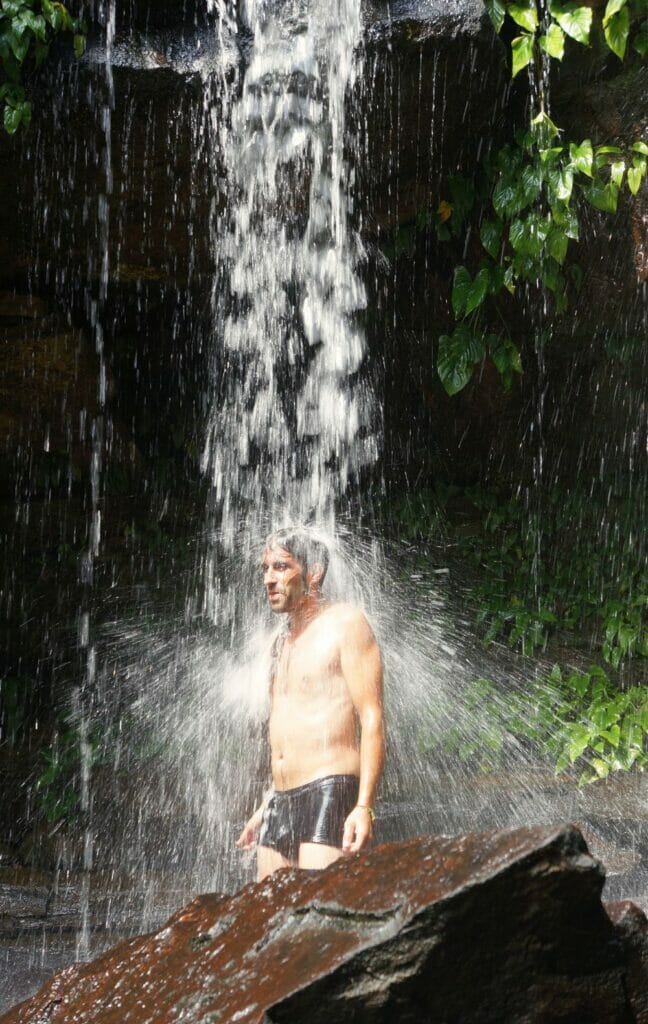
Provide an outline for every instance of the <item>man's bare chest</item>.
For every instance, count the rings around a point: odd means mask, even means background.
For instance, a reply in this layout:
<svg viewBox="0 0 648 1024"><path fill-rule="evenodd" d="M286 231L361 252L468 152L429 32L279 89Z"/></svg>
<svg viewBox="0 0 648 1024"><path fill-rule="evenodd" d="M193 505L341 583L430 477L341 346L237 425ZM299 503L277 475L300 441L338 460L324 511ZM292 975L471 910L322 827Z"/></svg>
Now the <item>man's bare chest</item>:
<svg viewBox="0 0 648 1024"><path fill-rule="evenodd" d="M315 700L328 697L335 698L341 688L347 689L341 674L339 648L334 639L322 630L318 630L310 635L306 634L293 642L287 637L282 644L276 664L273 682L273 699L278 700Z"/></svg>

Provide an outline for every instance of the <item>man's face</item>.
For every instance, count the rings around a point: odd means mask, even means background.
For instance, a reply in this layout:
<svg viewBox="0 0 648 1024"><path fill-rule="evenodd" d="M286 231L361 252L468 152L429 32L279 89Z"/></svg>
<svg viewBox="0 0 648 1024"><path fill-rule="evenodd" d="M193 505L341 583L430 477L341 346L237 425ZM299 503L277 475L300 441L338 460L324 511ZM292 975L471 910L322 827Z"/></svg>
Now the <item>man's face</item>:
<svg viewBox="0 0 648 1024"><path fill-rule="evenodd" d="M307 593L307 587L304 577L303 567L290 552L279 546L265 549L262 562L263 582L271 610L276 613L285 613L293 611L303 600Z"/></svg>

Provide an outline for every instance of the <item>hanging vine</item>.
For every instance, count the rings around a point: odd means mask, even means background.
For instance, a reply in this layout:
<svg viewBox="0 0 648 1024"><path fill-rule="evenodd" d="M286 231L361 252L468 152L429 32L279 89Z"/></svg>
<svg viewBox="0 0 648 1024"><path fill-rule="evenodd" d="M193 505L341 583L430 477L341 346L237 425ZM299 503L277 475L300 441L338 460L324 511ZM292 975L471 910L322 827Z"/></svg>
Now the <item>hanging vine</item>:
<svg viewBox="0 0 648 1024"><path fill-rule="evenodd" d="M588 47L595 37L623 62L631 51L635 59L643 59L648 51L648 0L609 0L601 17L584 4L551 0L484 0L495 29L499 34L507 22L514 24L516 33L510 45L512 77L530 67L530 82L536 82L528 127L485 162L485 198L479 230L482 254L478 267L471 272L464 264L454 269L451 298L456 327L438 339L437 372L447 392L452 395L464 389L478 365L490 356L507 388L522 370L522 357L498 309L497 298L503 291L515 296L526 284L539 287L552 297L556 314L566 312L571 286L579 283L580 269L568 260L570 245L580 237L580 212L585 204L607 213L615 213L622 188L636 195L647 172L648 143L640 139L627 146L611 145L593 146L591 139L568 140L548 114L543 83L546 63L564 59L567 38ZM440 238L461 233L475 201L472 184L456 178L449 183L452 194L451 213L438 216L437 231ZM490 297L503 326L499 332L485 331L485 304Z"/></svg>

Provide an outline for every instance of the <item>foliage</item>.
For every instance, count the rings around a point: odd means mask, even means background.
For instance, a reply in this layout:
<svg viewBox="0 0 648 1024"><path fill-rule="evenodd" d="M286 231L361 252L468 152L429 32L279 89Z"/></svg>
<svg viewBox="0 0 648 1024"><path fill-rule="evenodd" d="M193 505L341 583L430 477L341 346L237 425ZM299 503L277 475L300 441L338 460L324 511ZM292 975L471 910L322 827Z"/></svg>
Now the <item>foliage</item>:
<svg viewBox="0 0 648 1024"><path fill-rule="evenodd" d="M96 722L85 728L81 727L77 716L67 713L59 718L52 743L40 751L36 791L39 811L52 823L63 821L69 824L77 823L81 817L81 779L84 772L90 778L94 770L107 765L112 772L116 771L117 752L122 747L124 735L130 733L137 738L135 755L139 763L156 762L155 771L159 771L159 760L164 757L178 763L181 747L172 745L168 738L160 737L154 726L132 718L129 714L121 715L119 721Z"/></svg>
<svg viewBox="0 0 648 1024"><path fill-rule="evenodd" d="M30 693L34 682L27 676L8 675L0 679L0 741L10 747L14 746L26 719Z"/></svg>
<svg viewBox="0 0 648 1024"><path fill-rule="evenodd" d="M72 33L75 53L79 56L83 53L85 45L84 28L80 19L72 16L64 4L55 0L0 0L0 104L2 104L4 129L10 134L15 133L21 124L28 126L32 115L32 106L25 89L25 78L41 66L48 54L53 38L60 33Z"/></svg>
<svg viewBox="0 0 648 1024"><path fill-rule="evenodd" d="M520 496L502 496L496 491L439 484L434 488L390 500L385 526L403 542L419 546L442 541L446 550L455 550L464 566L470 567L475 578L471 592L476 604L476 618L486 647L500 641L527 657L545 648L552 634L580 637L616 672L635 659L648 658L648 569L643 551L636 541L643 529L642 510L633 500L619 501L611 508L605 508L605 499L577 491L567 493L558 488L543 494L541 509L530 510ZM473 509L471 523L453 521L452 506L456 504ZM601 540L605 534L628 539L609 547Z"/></svg>
<svg viewBox="0 0 648 1024"><path fill-rule="evenodd" d="M497 297L533 286L552 296L557 315L566 312L571 287L578 288L580 271L567 260L571 242L580 239L580 212L585 204L607 213L615 213L622 188L636 195L647 172L648 144L640 139L625 147L614 145L594 146L590 139L563 140L561 130L547 114L543 84L543 62L564 60L566 37L586 47L597 31L607 47L622 61L629 47L642 58L648 50L647 0L609 0L600 21L590 6L554 0L484 0L498 34L508 19L519 32L511 42L512 77L530 65L537 91L528 128L484 162L485 194L480 196L474 181L453 178L448 182L452 200L441 205L434 218L440 239L461 235L477 198L481 200L479 234L482 252L478 267L472 272L463 265L455 267L451 298L456 327L438 339L437 372L447 392L453 396L467 385L476 367L488 356L496 366L507 389L522 370L522 359L497 302ZM488 332L484 326L485 303L490 299L503 326L498 332Z"/></svg>
<svg viewBox="0 0 648 1024"><path fill-rule="evenodd" d="M521 747L534 757L551 758L558 772L574 766L580 773L581 784L606 777L610 772L647 767L648 687L629 680L648 655L648 572L644 553L636 541L642 530L642 510L632 501L609 504L609 496L553 491L543 496L541 509L528 509L519 497L502 497L495 491L441 485L391 505L392 526L408 543L434 543L443 539L445 552L456 550L462 567L471 567L477 620L485 646L503 642L522 656L522 673L529 675L530 657L544 650L552 636L573 648L583 644L607 665L596 664L585 671L564 671L556 665L549 675L540 673L513 690L486 679L476 679L458 700L451 728L443 721L423 743L427 749L440 749L483 771L501 770ZM479 520L458 521L451 508L462 509L462 519L471 505ZM602 539L608 536L628 538L609 547ZM541 541L538 536L538 522L542 523Z"/></svg>
<svg viewBox="0 0 648 1024"><path fill-rule="evenodd" d="M461 552L479 574L475 594L478 604L477 618L482 627L485 644L503 640L526 656L545 646L551 634L559 631L589 635L605 660L615 671L634 658L648 657L648 571L642 557L630 542L626 550L609 552L599 543L599 531L602 518L600 504L578 493L566 494L557 490L544 495L542 513L542 542L546 555L544 567L539 566L537 554L537 523L518 497L501 499L496 493L471 489L467 493L481 517L481 529L460 540ZM641 514L629 503L615 512L629 538L633 536L632 524Z"/></svg>
<svg viewBox="0 0 648 1024"><path fill-rule="evenodd" d="M551 756L557 773L573 767L580 771L579 786L605 778L613 771L648 768L648 686L635 686L620 692L599 665L593 665L588 670L563 673L556 664L550 674L531 680L521 689L503 694L500 687L488 679L475 679L464 695L459 724L426 740L427 749L441 749L484 771L500 770L511 758L511 745L522 745L528 753L542 757Z"/></svg>
<svg viewBox="0 0 648 1024"><path fill-rule="evenodd" d="M40 752L40 773L35 784L40 807L49 822L57 822L64 819L70 821L76 820L80 812L79 780L81 756L81 737L78 727L63 723L61 728L50 747ZM98 739L95 737L88 746L93 759L98 747Z"/></svg>

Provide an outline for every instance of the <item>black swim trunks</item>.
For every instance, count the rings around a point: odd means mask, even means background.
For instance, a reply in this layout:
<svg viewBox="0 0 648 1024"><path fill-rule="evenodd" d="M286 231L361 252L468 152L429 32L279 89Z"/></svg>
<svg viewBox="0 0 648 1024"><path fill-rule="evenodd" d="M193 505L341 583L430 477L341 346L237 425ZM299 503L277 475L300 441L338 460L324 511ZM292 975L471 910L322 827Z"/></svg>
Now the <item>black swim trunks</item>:
<svg viewBox="0 0 648 1024"><path fill-rule="evenodd" d="M296 788L274 792L265 807L258 844L276 850L289 861L297 862L300 843L316 843L341 848L345 819L357 803L359 780L356 775L330 775Z"/></svg>

